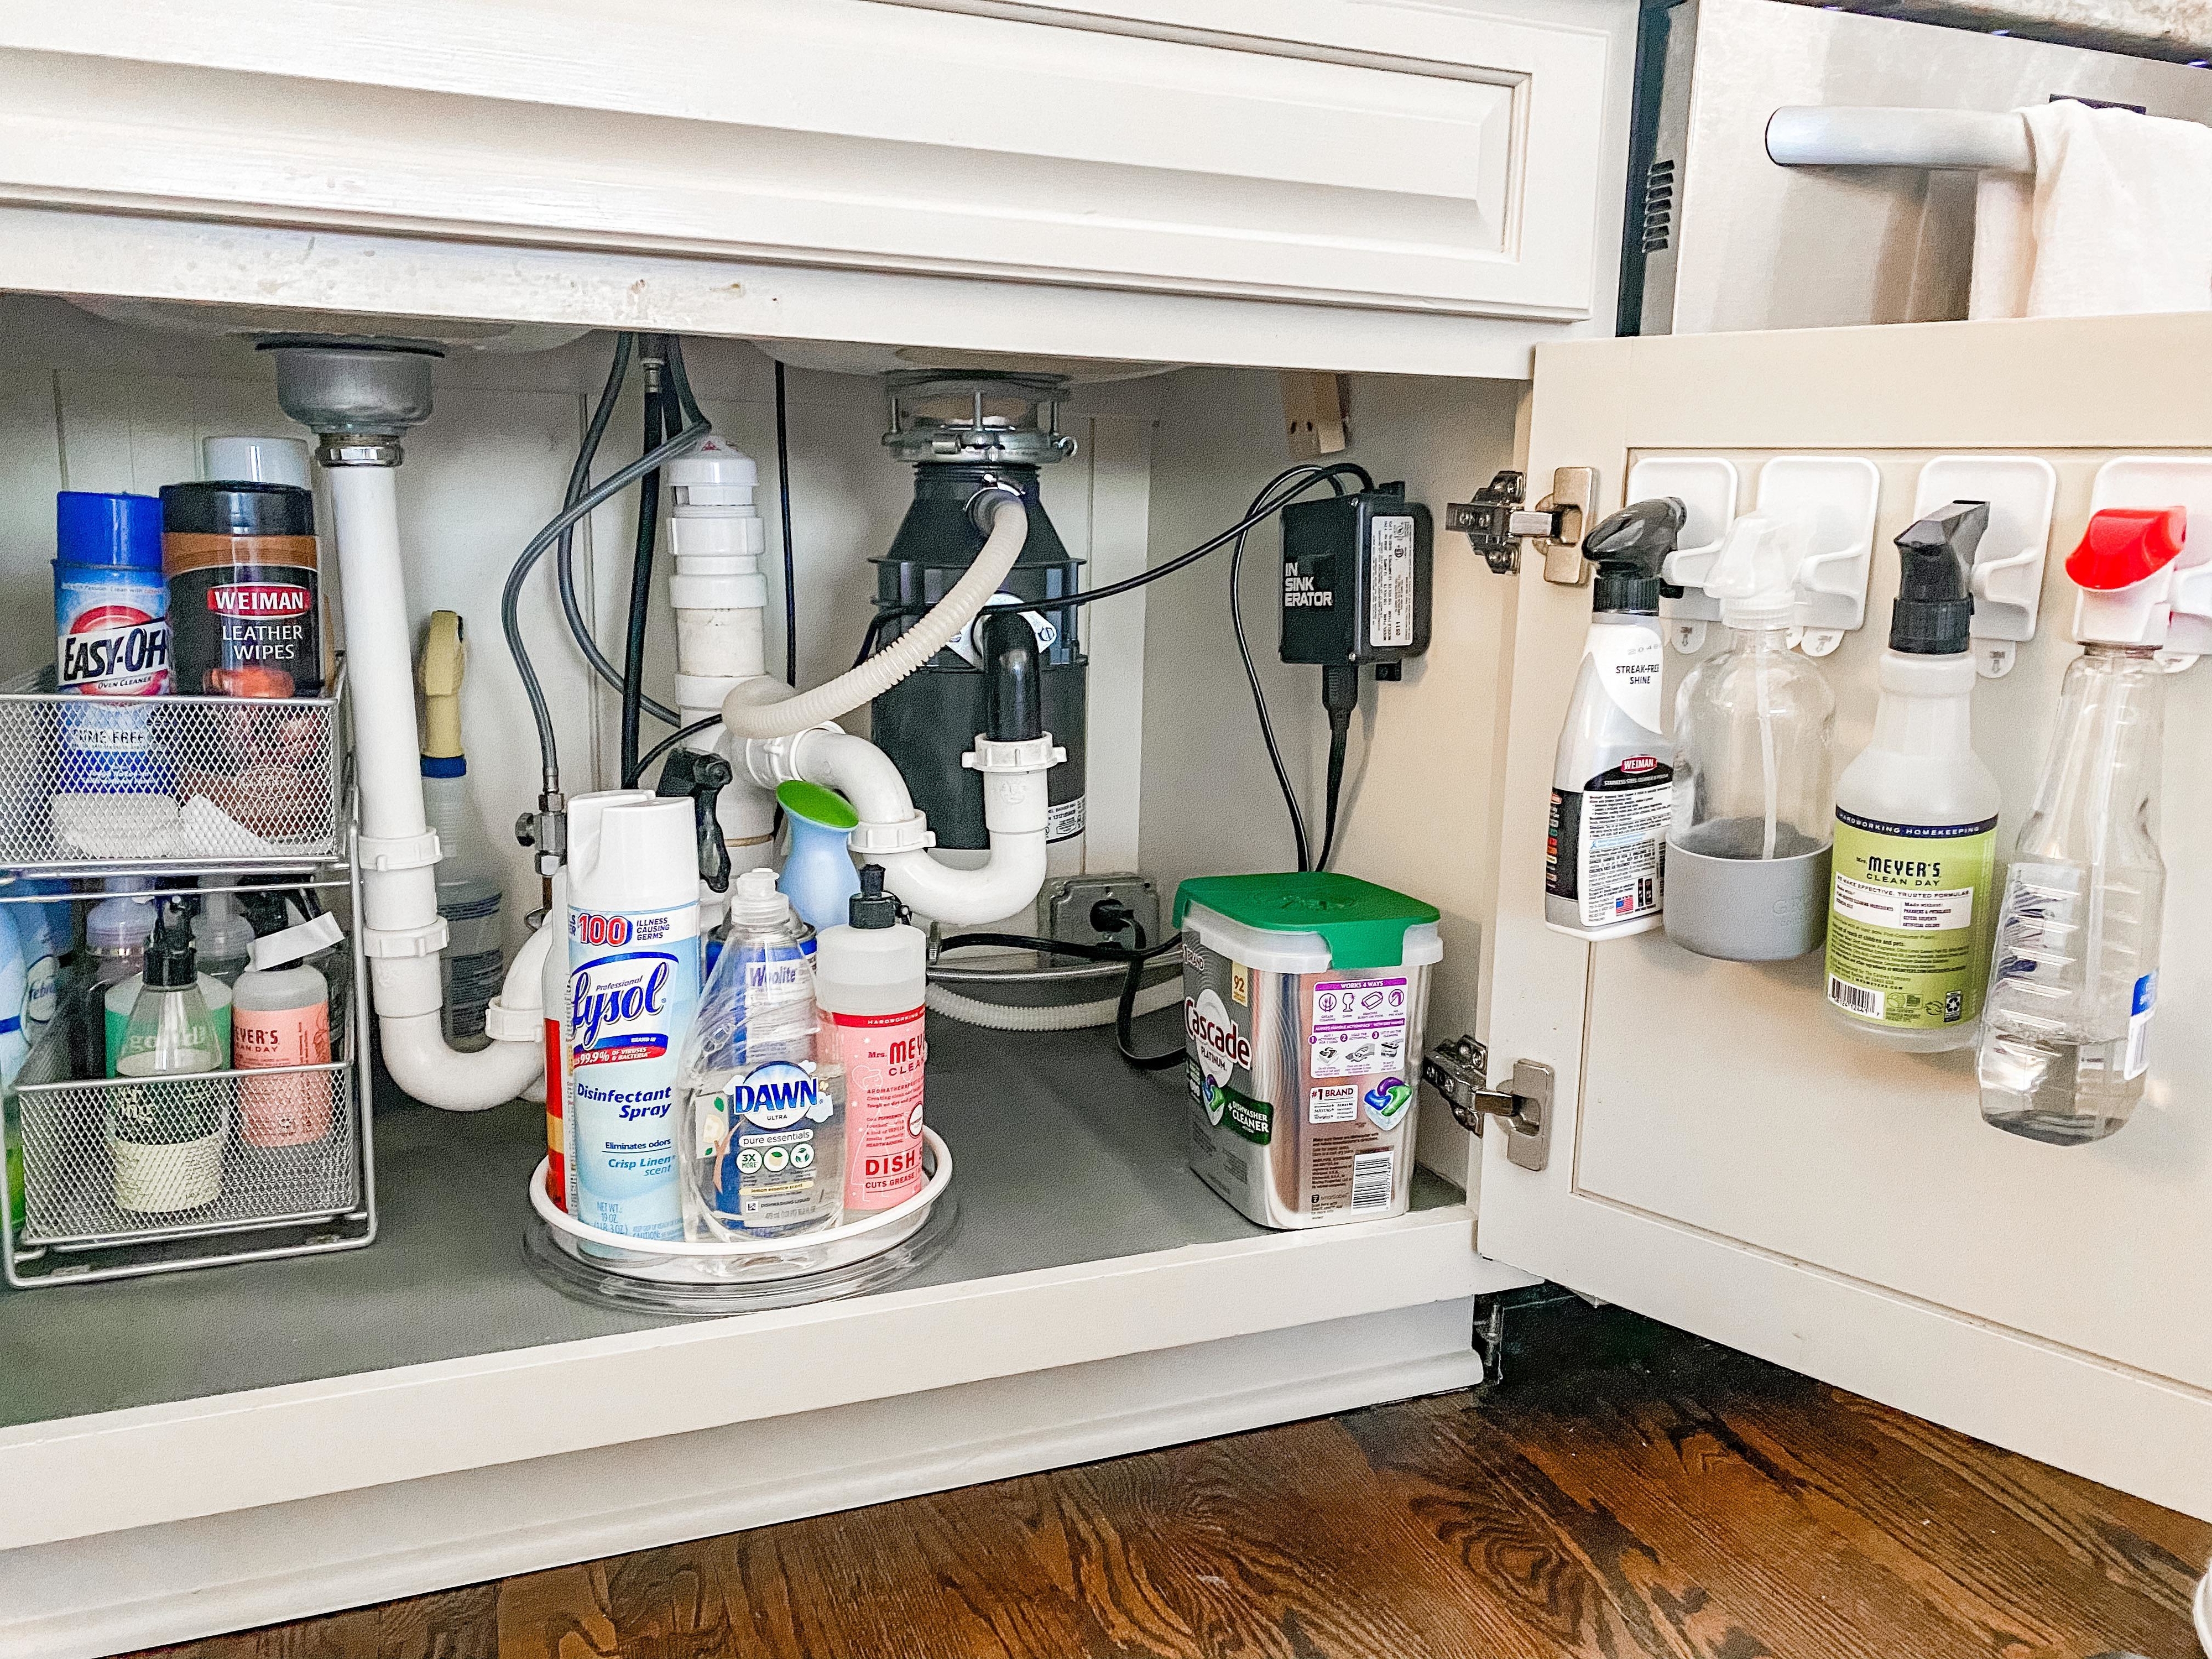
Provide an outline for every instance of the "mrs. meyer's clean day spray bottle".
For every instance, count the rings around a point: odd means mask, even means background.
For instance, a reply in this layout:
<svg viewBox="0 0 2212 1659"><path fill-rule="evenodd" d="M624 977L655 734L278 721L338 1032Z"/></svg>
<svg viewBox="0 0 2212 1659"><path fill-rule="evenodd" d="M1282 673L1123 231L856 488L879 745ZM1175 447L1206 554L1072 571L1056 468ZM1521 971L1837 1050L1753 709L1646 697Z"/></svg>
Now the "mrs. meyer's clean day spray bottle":
<svg viewBox="0 0 2212 1659"><path fill-rule="evenodd" d="M570 1068L564 1116L570 1148L571 1213L588 1226L637 1237L677 1241L684 1237L675 1106L681 1049L698 1005L701 981L697 860L694 806L690 800L621 791L580 795L570 801L567 901L569 975L566 1038Z"/></svg>
<svg viewBox="0 0 2212 1659"><path fill-rule="evenodd" d="M1972 556L1990 520L1987 503L1955 501L1911 526L1896 541L1904 568L1881 672L1873 739L1837 781L1832 892L1826 954L1827 1004L1832 1016L1854 1032L1896 1048L1926 1052L1970 1047L1976 1042L1988 967L1999 784L1972 747L1971 698L1977 675L1970 653Z"/></svg>
<svg viewBox="0 0 2212 1659"><path fill-rule="evenodd" d="M1547 926L1584 939L1601 940L1644 932L1659 926L1663 899L1664 851L1671 813L1672 769L1660 727L1662 645L1656 624L1660 568L1686 519L1685 507L1673 497L1633 503L1605 520L1584 539L1583 554L1596 565L1590 626L1556 755L1547 845L1545 917Z"/></svg>

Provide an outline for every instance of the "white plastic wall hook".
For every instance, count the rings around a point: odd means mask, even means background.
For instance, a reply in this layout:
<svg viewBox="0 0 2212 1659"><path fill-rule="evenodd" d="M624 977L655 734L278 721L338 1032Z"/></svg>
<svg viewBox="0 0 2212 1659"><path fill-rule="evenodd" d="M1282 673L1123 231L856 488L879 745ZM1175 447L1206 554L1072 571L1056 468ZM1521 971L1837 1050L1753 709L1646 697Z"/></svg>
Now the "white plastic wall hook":
<svg viewBox="0 0 2212 1659"><path fill-rule="evenodd" d="M1719 604L1703 589L1735 516L1740 477L1734 464L1722 458L1704 456L1660 456L1638 460L1628 473L1626 500L1633 501L1668 495L1682 501L1687 514L1674 551L1667 557L1660 574L1663 582L1686 589L1680 599L1662 597L1659 604L1666 636L1679 652L1692 653L1702 647L1708 623L1719 618Z"/></svg>
<svg viewBox="0 0 2212 1659"><path fill-rule="evenodd" d="M2183 507L2188 518L2183 550L2174 562L2149 581L2113 594L2076 593L2075 637L2132 638L2160 647L2159 660L2170 670L2184 669L2212 651L2212 455L2122 456L2100 468L2093 485L2091 514L2114 507Z"/></svg>
<svg viewBox="0 0 2212 1659"><path fill-rule="evenodd" d="M2034 637L2057 488L2056 470L2046 461L2033 456L1950 455L1935 458L1923 468L1916 489L1913 519L1924 518L1951 501L1986 501L1990 507L1990 523L1977 548L1972 581L1975 604L1972 626L1976 670L1984 678L1999 678L2011 670L2019 643Z"/></svg>
<svg viewBox="0 0 2212 1659"><path fill-rule="evenodd" d="M1836 649L1844 634L1863 626L1880 490L1880 473L1873 462L1862 457L1786 455L1767 461L1759 476L1757 511L1765 515L1798 518L1806 526L1808 552L1800 572L1796 642L1810 656L1825 656Z"/></svg>

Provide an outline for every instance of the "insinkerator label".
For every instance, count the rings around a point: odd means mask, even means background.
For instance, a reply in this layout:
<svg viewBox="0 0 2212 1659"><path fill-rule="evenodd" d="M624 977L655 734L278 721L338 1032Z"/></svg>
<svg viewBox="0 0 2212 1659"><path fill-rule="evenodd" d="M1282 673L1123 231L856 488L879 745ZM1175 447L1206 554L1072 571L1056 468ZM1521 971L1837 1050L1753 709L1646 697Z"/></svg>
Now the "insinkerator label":
<svg viewBox="0 0 2212 1659"><path fill-rule="evenodd" d="M1661 728L1661 687L1664 653L1659 632L1639 623L1593 627L1589 633L1585 654L1594 659L1599 672L1599 682L1609 697L1636 723L1656 734Z"/></svg>
<svg viewBox="0 0 2212 1659"><path fill-rule="evenodd" d="M1407 647L1414 643L1415 536L1413 519L1408 515L1385 515L1372 520L1370 544L1370 592L1369 630L1370 643L1379 647Z"/></svg>
<svg viewBox="0 0 2212 1659"><path fill-rule="evenodd" d="M1308 1073L1314 1079L1347 1077L1403 1069L1408 1014L1408 981L1402 977L1348 981L1323 980L1313 987L1309 1043L1311 1060Z"/></svg>

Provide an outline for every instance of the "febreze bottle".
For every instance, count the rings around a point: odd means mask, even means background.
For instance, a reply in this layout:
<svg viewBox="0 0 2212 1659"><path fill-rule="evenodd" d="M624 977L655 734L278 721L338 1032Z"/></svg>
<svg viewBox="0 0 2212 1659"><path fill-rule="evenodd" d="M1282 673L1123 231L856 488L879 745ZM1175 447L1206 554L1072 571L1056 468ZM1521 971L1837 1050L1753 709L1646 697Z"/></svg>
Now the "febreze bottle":
<svg viewBox="0 0 2212 1659"><path fill-rule="evenodd" d="M700 995L699 905L694 809L690 799L619 791L580 795L570 802L567 902L569 976L566 1036L569 1063L565 1128L572 1155L573 1215L588 1226L637 1237L674 1241L684 1237L675 1109L680 1055Z"/></svg>
<svg viewBox="0 0 2212 1659"><path fill-rule="evenodd" d="M1594 941L1641 933L1659 926L1663 900L1664 851L1671 811L1672 768L1660 729L1662 646L1656 623L1661 562L1673 550L1686 515L1680 500L1660 497L1632 504L1603 520L1584 540L1583 555L1596 565L1591 621L1556 757L1547 841L1545 920L1554 929Z"/></svg>
<svg viewBox="0 0 2212 1659"><path fill-rule="evenodd" d="M1871 741L1838 779L1825 988L1830 1014L1857 1035L1895 1048L1927 1052L1972 1046L1977 1038L1988 966L1999 784L1972 746L1971 701L1977 678L1970 651L1972 557L1990 519L1986 502L1953 501L1897 537L1902 566Z"/></svg>

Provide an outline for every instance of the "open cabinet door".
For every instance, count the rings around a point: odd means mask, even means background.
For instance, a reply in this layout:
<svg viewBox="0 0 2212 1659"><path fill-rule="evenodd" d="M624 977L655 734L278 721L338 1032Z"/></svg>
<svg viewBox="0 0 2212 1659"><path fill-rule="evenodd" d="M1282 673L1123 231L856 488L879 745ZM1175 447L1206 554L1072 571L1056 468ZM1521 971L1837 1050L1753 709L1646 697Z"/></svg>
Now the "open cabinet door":
<svg viewBox="0 0 2212 1659"><path fill-rule="evenodd" d="M1747 966L1686 954L1660 932L1590 945L1545 927L1542 899L1547 801L1555 748L1591 606L1589 586L1554 585L1533 546L1519 575L1488 1035L1493 1079L1528 1059L1556 1073L1548 1154L1539 1170L1516 1162L1495 1125L1483 1146L1478 1246L1487 1255L2199 1516L2212 1517L2212 666L2170 681L2161 837L2168 868L2163 973L2146 1098L2130 1123L2103 1143L2058 1149L1985 1127L1978 1112L1972 1050L1919 1056L1867 1045L1829 1023L1819 951L1790 963ZM2063 562L2082 533L2098 471L2117 457L2212 453L2212 314L1625 339L1540 350L1528 459L1532 497L1564 466L1596 469L1595 518L1621 505L1628 469L1645 457L1702 455L1733 462L1745 512L1777 455L1863 456L1881 481L1865 623L1820 664L1838 698L1837 772L1868 742L1898 562L1892 539L1912 520L1921 469L1939 454L2039 456L2056 471L2056 497L2039 634L2005 676L1977 682L1976 746L2003 787L1997 854L2008 856L2052 729L2075 605ZM1674 690L1694 659L1668 648L1665 683L1670 726ZM2191 538L2212 538L2212 496Z"/></svg>

